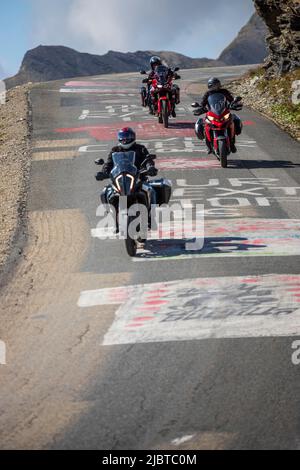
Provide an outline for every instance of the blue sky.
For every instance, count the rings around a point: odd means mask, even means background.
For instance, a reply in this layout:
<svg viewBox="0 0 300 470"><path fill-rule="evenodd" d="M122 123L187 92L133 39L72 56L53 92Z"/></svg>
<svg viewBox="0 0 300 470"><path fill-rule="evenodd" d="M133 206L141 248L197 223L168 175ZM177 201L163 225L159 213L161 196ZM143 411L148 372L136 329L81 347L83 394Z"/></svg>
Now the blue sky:
<svg viewBox="0 0 300 470"><path fill-rule="evenodd" d="M211 2L204 0L42 0L1 0L0 13L1 17L0 40L0 76L3 67L6 76L17 72L26 51L41 44L64 45L81 51L102 54L110 50L130 51L151 49L156 50L173 50L194 57L207 57L216 58L248 20L254 11L253 0L215 0ZM149 5L155 13L150 22L148 18Z"/></svg>
<svg viewBox="0 0 300 470"><path fill-rule="evenodd" d="M32 17L31 6L30 1L24 0L1 0L0 13L1 17L0 38L0 64L7 74L15 72L19 67L25 51L29 48L31 43L29 34Z"/></svg>

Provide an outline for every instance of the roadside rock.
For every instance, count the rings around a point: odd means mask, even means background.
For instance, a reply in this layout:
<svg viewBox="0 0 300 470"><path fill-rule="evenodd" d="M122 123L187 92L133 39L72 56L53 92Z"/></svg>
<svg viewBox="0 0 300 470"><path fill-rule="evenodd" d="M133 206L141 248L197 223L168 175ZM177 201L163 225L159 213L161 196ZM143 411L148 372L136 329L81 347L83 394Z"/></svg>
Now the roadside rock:
<svg viewBox="0 0 300 470"><path fill-rule="evenodd" d="M267 38L267 43L269 51L269 56L266 62L265 67L269 75L286 73L294 70L300 66L300 0L254 0L257 12L264 19L269 31Z"/></svg>

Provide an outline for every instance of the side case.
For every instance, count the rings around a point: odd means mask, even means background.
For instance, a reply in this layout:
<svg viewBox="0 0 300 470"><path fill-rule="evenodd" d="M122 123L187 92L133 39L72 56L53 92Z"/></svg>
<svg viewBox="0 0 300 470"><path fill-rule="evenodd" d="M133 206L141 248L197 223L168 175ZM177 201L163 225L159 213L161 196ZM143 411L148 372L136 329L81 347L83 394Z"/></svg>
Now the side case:
<svg viewBox="0 0 300 470"><path fill-rule="evenodd" d="M158 180L153 180L151 181L151 185L156 192L156 196L157 204L160 205L164 204L168 204L171 197L172 191L172 183L170 180L166 179L156 179Z"/></svg>

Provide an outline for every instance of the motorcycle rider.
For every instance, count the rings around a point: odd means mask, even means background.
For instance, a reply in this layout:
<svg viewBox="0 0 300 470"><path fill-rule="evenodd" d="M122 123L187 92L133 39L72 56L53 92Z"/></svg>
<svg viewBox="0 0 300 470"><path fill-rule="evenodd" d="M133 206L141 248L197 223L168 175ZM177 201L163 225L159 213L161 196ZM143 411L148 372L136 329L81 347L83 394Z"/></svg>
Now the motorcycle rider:
<svg viewBox="0 0 300 470"><path fill-rule="evenodd" d="M113 153L123 153L131 151L135 152L135 165L139 171L140 170L144 161L150 156L149 152L145 146L140 144L136 143L136 132L131 128L127 127L119 130L117 136L119 144L113 147L106 162L103 167L102 171L97 173L95 177L98 182L109 178L114 165L112 157ZM146 164L145 169L147 169L147 176L151 176L153 177L157 175L158 171L153 160L149 159ZM150 186L151 204L156 205L156 195L154 190ZM106 194L108 187L105 187L101 196L101 201L106 203ZM142 176L143 184L147 185L147 177Z"/></svg>
<svg viewBox="0 0 300 470"><path fill-rule="evenodd" d="M230 105L234 100L233 95L225 88L223 88L219 79L215 77L211 77L208 81L208 91L204 95L200 103L200 107L205 110L209 109L209 105L208 98L212 95L218 93L223 94ZM231 134L230 138L231 146L231 152L236 154L237 150L235 144L235 134L240 135L242 126L240 118L236 115L232 113L233 119L230 128ZM212 147L210 142L206 138L206 143L208 151L208 155L212 153Z"/></svg>
<svg viewBox="0 0 300 470"><path fill-rule="evenodd" d="M119 153L131 151L135 151L135 165L139 171L141 166L145 159L149 156L149 152L145 146L140 144L136 143L136 133L132 128L126 127L119 130L117 136L119 144L113 147L110 153L106 162L103 167L102 171L97 173L96 178L99 182L104 179L109 178L110 173L114 165L112 157L112 153ZM156 176L159 171L155 168L155 164L153 160L149 160L147 163L148 175L151 176Z"/></svg>
<svg viewBox="0 0 300 470"><path fill-rule="evenodd" d="M154 114L154 108L151 97L151 82L155 75L155 71L158 66L163 65L161 58L157 56L152 56L150 60L150 64L151 70L147 78L142 81L148 84L148 88L147 92L149 109L149 114ZM173 100L176 105L180 103L180 89L177 84L172 84L172 92ZM168 68L168 77L173 80L174 79L180 79L180 76L170 68ZM172 116L176 118L175 105L172 112Z"/></svg>

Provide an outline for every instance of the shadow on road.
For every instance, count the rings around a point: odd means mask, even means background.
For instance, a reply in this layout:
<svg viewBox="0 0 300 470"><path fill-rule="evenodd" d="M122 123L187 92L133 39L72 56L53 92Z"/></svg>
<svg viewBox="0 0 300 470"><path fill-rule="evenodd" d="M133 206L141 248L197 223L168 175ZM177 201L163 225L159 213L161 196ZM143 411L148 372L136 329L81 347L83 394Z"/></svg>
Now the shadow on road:
<svg viewBox="0 0 300 470"><path fill-rule="evenodd" d="M169 124L169 128L172 129L194 129L195 127L195 123L193 122L170 122Z"/></svg>
<svg viewBox="0 0 300 470"><path fill-rule="evenodd" d="M291 168L300 168L300 163L294 163L290 161L279 160L275 161L261 160L228 160L228 165L230 168L234 168L238 169L242 168L253 169L272 169L276 168L280 169Z"/></svg>
<svg viewBox="0 0 300 470"><path fill-rule="evenodd" d="M204 255L209 254L220 254L224 255L224 253L244 252L252 250L258 250L262 248L266 248L268 246L261 244L251 244L247 238L243 237L209 237L205 239L204 246L201 250L196 250L190 251L186 250L186 243L191 243L196 239L180 239L158 240L150 240L146 242L145 249L137 254L137 258L164 258L178 256L185 254L192 255L190 256L202 254Z"/></svg>

